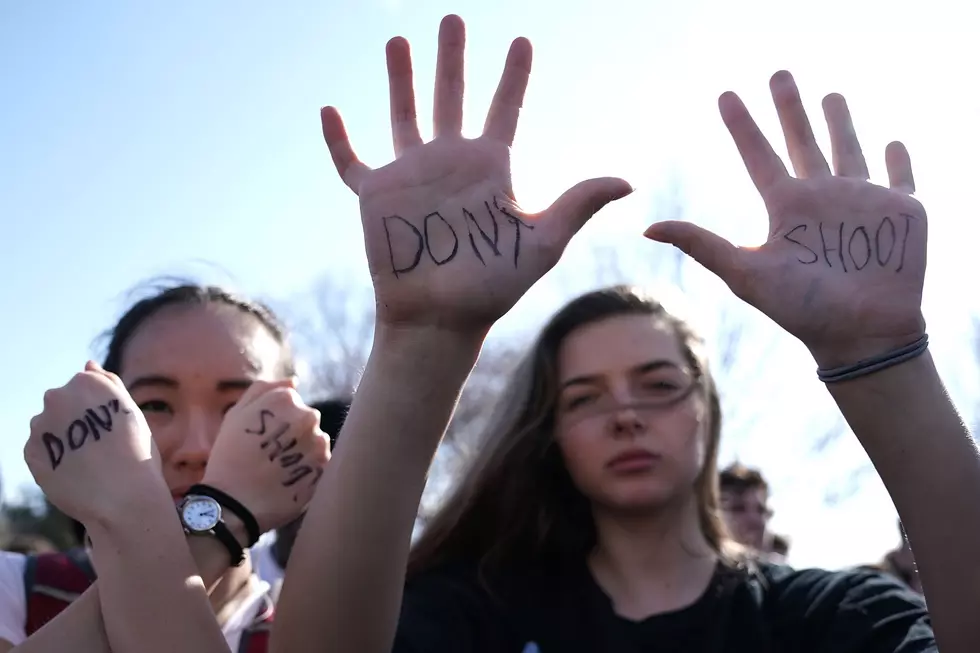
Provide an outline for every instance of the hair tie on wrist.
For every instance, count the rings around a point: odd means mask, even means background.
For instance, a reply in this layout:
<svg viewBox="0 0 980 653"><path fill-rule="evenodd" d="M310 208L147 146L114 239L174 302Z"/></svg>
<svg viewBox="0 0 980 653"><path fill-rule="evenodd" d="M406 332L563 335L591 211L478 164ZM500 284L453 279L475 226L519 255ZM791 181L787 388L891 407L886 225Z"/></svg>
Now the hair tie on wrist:
<svg viewBox="0 0 980 653"><path fill-rule="evenodd" d="M243 522L249 541L244 548L250 548L256 544L261 535L258 523L253 514L245 506L229 495L218 489L208 485L197 484L188 489L188 494L192 494L209 497L215 500L225 509L231 512Z"/></svg>
<svg viewBox="0 0 980 653"><path fill-rule="evenodd" d="M854 364L826 370L818 368L817 373L819 380L826 384L846 381L870 375L913 359L923 354L928 346L928 334L923 334L918 340L901 348L862 360Z"/></svg>

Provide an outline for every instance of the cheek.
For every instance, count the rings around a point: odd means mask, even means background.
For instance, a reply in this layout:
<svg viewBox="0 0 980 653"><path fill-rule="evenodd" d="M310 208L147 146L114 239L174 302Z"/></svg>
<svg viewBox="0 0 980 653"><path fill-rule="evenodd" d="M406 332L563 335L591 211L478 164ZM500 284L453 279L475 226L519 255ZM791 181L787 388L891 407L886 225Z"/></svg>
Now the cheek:
<svg viewBox="0 0 980 653"><path fill-rule="evenodd" d="M164 463L168 462L173 453L180 448L182 437L182 430L175 419L170 415L151 414L146 416L147 423L150 428L152 438L161 458Z"/></svg>
<svg viewBox="0 0 980 653"><path fill-rule="evenodd" d="M557 441L565 466L575 485L581 489L586 488L593 484L593 480L601 474L603 462L607 454L604 452L606 439L599 433L595 433L596 427L590 427L587 420L570 427L563 427Z"/></svg>
<svg viewBox="0 0 980 653"><path fill-rule="evenodd" d="M678 468L682 469L685 476L696 477L705 464L707 455L707 435L705 413L698 404L694 403L682 407L670 414L663 417L660 430L663 435L664 454L673 459Z"/></svg>

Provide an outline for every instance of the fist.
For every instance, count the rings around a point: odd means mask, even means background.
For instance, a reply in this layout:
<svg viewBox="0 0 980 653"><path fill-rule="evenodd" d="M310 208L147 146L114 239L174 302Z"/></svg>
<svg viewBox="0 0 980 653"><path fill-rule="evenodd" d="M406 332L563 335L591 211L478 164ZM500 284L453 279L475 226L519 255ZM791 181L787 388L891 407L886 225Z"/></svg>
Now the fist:
<svg viewBox="0 0 980 653"><path fill-rule="evenodd" d="M30 421L31 433L24 450L25 459L36 482L53 504L70 516L83 523L110 513L114 504L132 493L133 485L147 479L164 485L148 426L121 381L91 361L64 386L45 392L43 411Z"/></svg>
<svg viewBox="0 0 980 653"><path fill-rule="evenodd" d="M329 456L329 440L319 427L320 415L317 411L306 406L289 381L255 382L225 417L210 457L203 483L217 488L232 496L252 512L263 532L285 525L300 515L310 500Z"/></svg>

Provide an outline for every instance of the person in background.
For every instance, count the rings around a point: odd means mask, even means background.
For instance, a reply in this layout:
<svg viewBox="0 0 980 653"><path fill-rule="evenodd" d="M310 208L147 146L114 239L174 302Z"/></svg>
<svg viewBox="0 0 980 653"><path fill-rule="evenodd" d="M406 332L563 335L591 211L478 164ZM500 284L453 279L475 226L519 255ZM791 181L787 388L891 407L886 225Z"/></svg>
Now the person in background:
<svg viewBox="0 0 980 653"><path fill-rule="evenodd" d="M769 486L760 471L736 462L723 469L719 474L721 507L726 524L735 541L756 551L763 552L768 551L771 538L767 527L773 512L768 504L769 498Z"/></svg>
<svg viewBox="0 0 980 653"><path fill-rule="evenodd" d="M68 385L45 395L45 412L32 423L29 464L47 497L75 521L78 536L87 531L86 545L64 553L35 555L0 554L0 652L60 653L70 641L74 650L88 652L185 650L188 641L168 638L199 633L198 651L216 647L241 653L265 653L273 610L270 588L255 575L245 552L263 531L284 525L300 515L329 456L327 440L318 429L319 415L302 402L295 390L294 367L285 329L267 307L217 287L192 284L167 285L132 305L110 331L103 367L91 362ZM63 435L78 422L65 405L87 415L81 402L90 394L91 413L108 424L110 407L125 407L127 419L116 413L113 436L127 434L134 448L144 447L148 436L158 473L148 474L128 458L120 470L137 476L138 488L110 488L118 471L92 457L93 445L68 450L58 468L44 461L44 448L50 446L42 429ZM206 618L195 612L193 630L167 629L167 621L153 615L188 615L200 597L191 591L204 579ZM96 487L104 504L96 504L82 481L85 468L92 482L102 476L107 485ZM196 518L219 512L223 528L202 529ZM180 578L189 552L200 579ZM202 495L217 488L245 509L243 513L225 499ZM152 590L167 581L181 586L159 596ZM279 449L291 441L289 469ZM166 597L184 597L176 610ZM291 480L290 471L301 469L304 477ZM59 398L63 406L48 406L49 397ZM67 461L89 461L73 469Z"/></svg>
<svg viewBox="0 0 980 653"><path fill-rule="evenodd" d="M303 516L276 530L268 537L264 537L261 542L251 549L251 555L254 568L259 577L270 585L273 601L277 600L288 561L295 540L303 521ZM331 452L335 449L339 435L351 403L351 398L333 398L311 403L310 407L320 413L320 429L331 438Z"/></svg>
<svg viewBox="0 0 980 653"><path fill-rule="evenodd" d="M491 329L558 262L571 238L598 210L632 190L624 180L607 178L579 183L541 213L523 212L511 186L511 147L531 67L530 43L514 40L481 137L462 137L465 32L461 19L449 15L439 28L433 139L424 143L417 123L410 51L405 39L391 39L387 49L394 161L374 170L357 159L337 110L322 110L323 133L340 177L359 197L364 241L378 307L373 348L344 427L344 442L316 490L289 564L273 632L272 653L304 653L315 647L353 653L433 653L723 651L925 653L976 653L980 648L975 606L980 595L980 504L962 498L980 496L980 457L930 358L921 307L926 261L926 210L914 199L910 157L901 143L885 150L889 186L872 185L846 102L837 94L824 99L834 168L818 147L795 81L786 70L772 76L770 88L796 176L792 176L737 95L724 93L718 107L769 214L768 241L757 247L739 247L693 224L667 220L648 227L645 237L679 247L809 348L823 381L894 498L917 552L929 603L885 575L858 571L797 570L740 558L731 551L718 510L717 445L722 426L720 404L699 337L656 301L623 287L589 293L567 304L545 326L514 377L449 497L413 547L414 525L432 461L450 422L457 399ZM863 258L840 269L851 232L862 246L883 230L880 264ZM583 120L568 140L602 138L601 126ZM824 233L826 259L800 246L818 247Z"/></svg>
<svg viewBox="0 0 980 653"><path fill-rule="evenodd" d="M52 553L57 552L57 547L47 538L39 535L25 534L15 534L3 545L3 550L8 552L26 555Z"/></svg>
<svg viewBox="0 0 980 653"><path fill-rule="evenodd" d="M900 543L894 550L887 553L879 562L872 565L867 565L866 568L877 570L892 575L910 588L917 592L922 593L922 587L911 547L905 533L901 520L898 520L898 527Z"/></svg>
<svg viewBox="0 0 980 653"><path fill-rule="evenodd" d="M769 547L769 552L774 561L785 562L788 556L790 545L790 541L787 536L779 534L773 534L771 537Z"/></svg>

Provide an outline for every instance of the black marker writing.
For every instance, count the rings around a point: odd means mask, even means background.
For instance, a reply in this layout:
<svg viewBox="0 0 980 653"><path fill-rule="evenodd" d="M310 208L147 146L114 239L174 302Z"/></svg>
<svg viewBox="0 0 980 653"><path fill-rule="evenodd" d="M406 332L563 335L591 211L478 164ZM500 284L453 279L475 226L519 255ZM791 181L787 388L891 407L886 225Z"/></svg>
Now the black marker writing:
<svg viewBox="0 0 980 653"><path fill-rule="evenodd" d="M889 263L895 247L897 237L894 223L891 218L886 216L881 222L876 230L875 237L875 252L877 261L879 266L883 267ZM882 252L886 250L882 242L882 235L886 224L888 228L888 237L890 241L887 245L887 257L882 260Z"/></svg>
<svg viewBox="0 0 980 653"><path fill-rule="evenodd" d="M282 422L275 426L270 426L271 421L277 418L271 410L261 409L259 413L259 429L245 429L246 433L260 436L264 436L259 445L262 450L266 451L270 462L278 462L280 467L287 472L287 477L282 482L282 487L292 487L300 480L315 472L312 467L304 463L305 455L301 452L291 452L299 443L294 437L285 442L283 439L289 431L292 425L288 422ZM296 503L299 499L299 494L295 494L293 498Z"/></svg>
<svg viewBox="0 0 980 653"><path fill-rule="evenodd" d="M860 271L870 262L872 255L871 242L866 230L863 226L858 226L852 233L848 242L848 253L856 270ZM860 235L863 240L863 247L859 241L858 246L859 255L855 257L855 241ZM859 264L860 252L863 248L864 252L864 260Z"/></svg>
<svg viewBox="0 0 980 653"><path fill-rule="evenodd" d="M904 219L904 230L900 237L893 217L885 216L875 228L862 225L851 227L845 223L827 224L818 221L817 230L820 240L819 249L807 243L808 224L796 225L782 238L808 253L808 257L798 251L797 262L808 265L822 261L829 268L835 268L838 260L843 272L849 272L848 260L853 271L861 271L874 262L881 269L895 264L895 273L903 270L912 221L917 220L916 216L902 213L900 217Z"/></svg>
<svg viewBox="0 0 980 653"><path fill-rule="evenodd" d="M74 451L80 449L88 437L90 433L88 425L85 420L79 419L74 421L70 424L66 435L69 448ZM100 439L96 433L95 440Z"/></svg>
<svg viewBox="0 0 980 653"><path fill-rule="evenodd" d="M493 240L483 229L473 214L464 208L463 211L466 221L469 239L474 252L478 259L485 265L485 261L476 243L470 224L475 226L483 240L490 248L495 257L501 255L498 245L499 239L499 227L495 216L488 202L483 202L493 226Z"/></svg>
<svg viewBox="0 0 980 653"><path fill-rule="evenodd" d="M298 481L312 473L313 473L313 468L308 465L302 465L300 466L294 466L290 471L289 478L283 482L283 487L291 487L297 483Z"/></svg>
<svg viewBox="0 0 980 653"><path fill-rule="evenodd" d="M455 226L445 213L434 210L423 217L420 228L404 217L396 215L382 217L389 253L389 259L392 273L397 277L415 270L422 262L423 253L427 253L429 258L437 266L443 266L459 258L459 225ZM502 256L499 225L496 213L502 214L514 227L514 242L513 259L515 268L518 264L521 248L522 230L534 230L534 226L519 217L494 197L492 202L484 201L484 208L490 220L489 226L466 207L461 207L460 212L474 256L485 266L488 260L480 249L485 245L495 258ZM414 251L409 258L405 255L413 245ZM451 237L453 242L450 248L447 241ZM395 251L397 247L399 253L397 262Z"/></svg>
<svg viewBox="0 0 980 653"><path fill-rule="evenodd" d="M458 251L459 242L455 231L446 219L438 212L434 212L427 215L423 221L423 229L425 245L426 250L433 262L438 266L448 263L454 259ZM432 246L430 236L430 219L436 218L443 223L452 235L453 239L453 244L452 251L442 259L437 259L435 255L432 251Z"/></svg>
<svg viewBox="0 0 980 653"><path fill-rule="evenodd" d="M260 435L264 435L267 429L266 420L275 417L271 410L264 409L259 410L259 420L260 424L258 429L252 429L246 428L245 432L249 434Z"/></svg>
<svg viewBox="0 0 980 653"><path fill-rule="evenodd" d="M832 268L833 266L828 255L832 252L837 252L844 272L848 271L844 262L843 241L843 223L840 224L838 231L838 242L837 247L829 247L827 243L822 222L818 223L818 231L820 235L822 248L824 259L828 266Z"/></svg>
<svg viewBox="0 0 980 653"><path fill-rule="evenodd" d="M112 399L105 404L92 408L86 409L82 416L72 421L66 430L65 435L61 437L49 432L42 434L42 441L48 454L52 470L56 469L63 461L66 451L79 451L89 439L96 441L101 439L101 432L110 433L113 427L113 421L112 416L116 414L132 414L129 410L121 406L118 399Z"/></svg>
<svg viewBox="0 0 980 653"><path fill-rule="evenodd" d="M499 205L496 197L494 197L494 207L506 216L509 222L515 225L515 230L514 264L516 269L519 256L521 235L520 228L524 227L530 230L535 228L531 225L526 223Z"/></svg>
<svg viewBox="0 0 980 653"><path fill-rule="evenodd" d="M53 471L61 464L65 453L65 446L60 438L49 432L42 433L42 440L47 451Z"/></svg>
<svg viewBox="0 0 980 653"><path fill-rule="evenodd" d="M899 215L905 219L905 232L903 236L899 265L896 272L903 270L906 251L907 243L911 228L911 221L916 217L911 215L903 213Z"/></svg>
<svg viewBox="0 0 980 653"><path fill-rule="evenodd" d="M783 237L784 239L806 250L813 258L805 261L801 258L796 259L800 262L807 265L815 263L819 260L818 254L800 241L795 239L792 235L798 231L802 231L805 235L807 228L807 224L802 224L795 227Z"/></svg>
<svg viewBox="0 0 980 653"><path fill-rule="evenodd" d="M389 250L390 259L393 273L397 277L402 274L412 271L419 265L424 247L424 239L422 233L412 223L398 215L386 216L382 218ZM394 249L392 243L391 231L389 228L389 221L394 221L396 220L409 229L418 241L417 248L411 263L405 267L397 269L394 258Z"/></svg>

